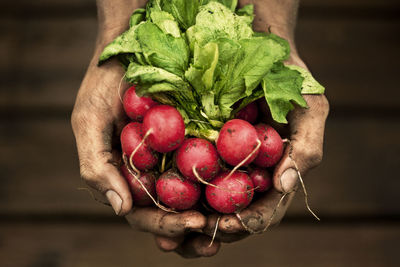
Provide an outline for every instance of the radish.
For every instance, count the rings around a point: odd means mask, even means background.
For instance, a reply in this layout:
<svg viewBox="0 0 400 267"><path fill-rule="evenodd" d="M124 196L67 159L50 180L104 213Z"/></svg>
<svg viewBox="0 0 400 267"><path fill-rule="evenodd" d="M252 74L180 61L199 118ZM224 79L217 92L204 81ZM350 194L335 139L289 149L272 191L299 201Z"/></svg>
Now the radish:
<svg viewBox="0 0 400 267"><path fill-rule="evenodd" d="M249 175L252 180L256 192L264 192L271 188L272 184L272 179L270 174L267 170L259 168L255 168L255 169L251 171Z"/></svg>
<svg viewBox="0 0 400 267"><path fill-rule="evenodd" d="M268 125L263 123L261 123L255 126L258 136L262 143L258 154L254 162L257 166L265 168L266 167L271 167L275 165L281 158L283 153L283 142L279 134L275 129Z"/></svg>
<svg viewBox="0 0 400 267"><path fill-rule="evenodd" d="M156 153L149 148L146 144L140 144L143 138L142 124L137 122L133 122L126 125L123 129L120 136L122 151L127 155L128 159L135 150L136 151L132 158L132 162L136 168L143 171L152 169L156 165L158 161L158 157Z"/></svg>
<svg viewBox="0 0 400 267"><path fill-rule="evenodd" d="M135 205L142 206L147 206L152 205L153 201L146 192L143 187L144 186L149 194L154 198L156 197L155 182L156 178L154 172L149 172L141 173L139 179L141 183L130 173L125 165L121 165L121 171L124 176L128 182L132 193L132 200Z"/></svg>
<svg viewBox="0 0 400 267"><path fill-rule="evenodd" d="M233 166L240 164L244 166L248 165L255 159L258 154L259 149L256 148L259 147L260 140L258 139L257 132L253 126L246 121L239 119L234 119L225 123L221 129L216 143L217 149L220 155L224 161Z"/></svg>
<svg viewBox="0 0 400 267"><path fill-rule="evenodd" d="M258 110L260 114L260 122L267 123L265 124L269 125L279 132L279 133L289 135L289 128L287 124L280 123L275 121L272 117L269 107L265 99L266 98L262 98L258 100L257 99Z"/></svg>
<svg viewBox="0 0 400 267"><path fill-rule="evenodd" d="M257 121L258 115L258 107L256 102L251 102L251 103L247 105L240 110L236 113L235 118L240 119L247 121L252 124L253 124Z"/></svg>
<svg viewBox="0 0 400 267"><path fill-rule="evenodd" d="M192 181L198 182L199 181L193 171L194 167L199 176L206 181L208 181L215 177L218 173L220 169L218 158L218 154L213 144L205 139L197 138L191 138L185 140L182 144L177 151L176 158L176 163L179 170L186 178Z"/></svg>
<svg viewBox="0 0 400 267"><path fill-rule="evenodd" d="M135 86L131 86L125 93L123 97L123 106L126 113L128 117L135 121L142 122L145 115L150 108L158 104L158 103L154 101L149 97L140 97L136 94L136 90Z"/></svg>
<svg viewBox="0 0 400 267"><path fill-rule="evenodd" d="M151 148L157 151L162 153L166 153L172 151L176 149L180 146L184 139L185 133L185 126L184 121L181 115L178 110L173 107L166 105L159 105L151 108L146 114L143 120L143 129L146 137L148 134L148 143Z"/></svg>
<svg viewBox="0 0 400 267"><path fill-rule="evenodd" d="M219 212L224 213L231 213L238 212L245 208L249 205L252 200L254 193L253 191L254 187L253 182L247 174L243 172L236 171L232 174L225 172L219 175L214 179L210 182L215 186L207 185L206 188L205 193L207 201L211 207ZM229 174L230 176L228 179L226 179Z"/></svg>
<svg viewBox="0 0 400 267"><path fill-rule="evenodd" d="M168 206L177 210L184 210L188 209L192 207L196 204L200 197L201 190L200 189L200 185L184 178L177 172L173 170L169 170L161 175L156 182L156 191L159 198L162 202Z"/></svg>

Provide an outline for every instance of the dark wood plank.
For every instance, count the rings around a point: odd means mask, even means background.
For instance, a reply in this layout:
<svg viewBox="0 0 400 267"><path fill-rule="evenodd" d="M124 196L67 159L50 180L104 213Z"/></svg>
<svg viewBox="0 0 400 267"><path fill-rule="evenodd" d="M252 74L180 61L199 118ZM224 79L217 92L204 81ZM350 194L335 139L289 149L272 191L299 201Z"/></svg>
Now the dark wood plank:
<svg viewBox="0 0 400 267"><path fill-rule="evenodd" d="M326 86L326 92L333 106L360 106L364 107L369 106L376 108L383 107L399 107L399 94L397 78L397 64L400 59L400 55L397 51L400 41L400 21L364 20L332 20L310 19L304 18L299 21L297 33L298 45L300 53L308 64L316 77Z"/></svg>
<svg viewBox="0 0 400 267"><path fill-rule="evenodd" d="M333 118L328 121L326 134L325 157L322 165L308 176L305 181L310 194L310 204L322 217L353 216L383 216L400 213L398 189L400 185L396 169L400 164L400 143L398 139L400 132L400 124L398 119L366 118ZM83 185L79 177L78 164L74 142L68 118L63 119L53 118L43 119L34 117L21 119L15 118L3 122L0 126L0 165L2 172L2 179L0 179L0 212L7 214L82 214L111 214L110 209L93 201L87 192L76 190ZM289 213L293 216L308 216L300 192Z"/></svg>
<svg viewBox="0 0 400 267"><path fill-rule="evenodd" d="M0 43L0 55L2 59L0 66L0 72L3 78L0 84L0 106L5 107L36 107L40 106L68 108L73 104L75 95L91 57L96 33L96 18L74 18L66 21L62 19L21 21L0 19L0 24L7 24L6 28L0 31L4 38Z"/></svg>
<svg viewBox="0 0 400 267"><path fill-rule="evenodd" d="M300 15L297 34L298 46L301 54L318 79L326 86L329 98L333 107L344 107L400 108L398 99L400 95L397 79L397 65L400 60L398 49L400 42L400 20L345 19L305 17ZM92 53L96 32L96 19L90 15L76 18L49 18L20 20L7 18L0 19L0 25L5 25L0 30L2 37L0 44L0 73L3 78L0 82L0 106L10 109L17 107L35 108L40 107L48 108L69 107L73 105L75 95Z"/></svg>
<svg viewBox="0 0 400 267"><path fill-rule="evenodd" d="M301 0L301 5L312 6L316 6L333 7L331 6L347 7L362 6L371 8L378 7L388 7L399 6L399 2L395 0L387 0L383 1L375 0L354 0L350 1L342 0L327 0L323 1L313 0ZM94 6L96 1L90 0L58 0L60 1L44 0L31 1L27 0L20 0L18 1L9 2L5 1L1 3L0 7L15 7L13 6L22 7L30 6L45 7L61 7L70 6L77 7Z"/></svg>
<svg viewBox="0 0 400 267"><path fill-rule="evenodd" d="M78 160L74 140L68 117L64 119L50 119L46 120L34 119L21 121L9 120L1 123L0 146L1 147L0 164L2 171L2 176L0 189L1 211L14 214L35 213L46 214L59 213L103 213L108 214L108 208L93 201L90 195L85 191L78 191L84 184L79 177Z"/></svg>
<svg viewBox="0 0 400 267"><path fill-rule="evenodd" d="M356 117L352 118L330 119L327 123L325 142L325 153L323 162L318 168L312 171L306 179L306 184L309 190L311 206L323 215L335 216L339 214L349 216L358 216L355 214L373 214L377 215L400 214L397 203L400 199L397 189L400 185L396 169L400 164L400 142L395 141L400 132L399 120L390 118L367 118L361 119ZM292 205L290 214L306 213L302 193L298 193L297 198Z"/></svg>
<svg viewBox="0 0 400 267"><path fill-rule="evenodd" d="M283 225L267 233L249 238L233 244L224 245L215 257L191 260L183 259L176 255L163 253L157 250L150 235L133 231L126 226L104 225L67 225L63 224L53 225L46 224L34 226L26 225L1 225L0 234L1 245L0 256L3 266L11 267L30 266L56 266L61 267L74 266L78 267L89 266L107 267L112 266L158 266L169 267L184 266L199 267L208 266L212 267L221 266L252 266L256 267L267 266L333 266L380 266L384 267L398 266L399 262L397 255L398 241L400 237L400 230L399 225L383 225L325 226L321 225L309 226Z"/></svg>
<svg viewBox="0 0 400 267"><path fill-rule="evenodd" d="M386 7L397 7L399 6L399 2L395 0L387 0L383 1L375 0L350 0L352 1L344 0L328 0L324 1L314 0L300 0L300 5L303 6L312 6L333 7L342 7L346 8L351 7L365 7L369 8Z"/></svg>

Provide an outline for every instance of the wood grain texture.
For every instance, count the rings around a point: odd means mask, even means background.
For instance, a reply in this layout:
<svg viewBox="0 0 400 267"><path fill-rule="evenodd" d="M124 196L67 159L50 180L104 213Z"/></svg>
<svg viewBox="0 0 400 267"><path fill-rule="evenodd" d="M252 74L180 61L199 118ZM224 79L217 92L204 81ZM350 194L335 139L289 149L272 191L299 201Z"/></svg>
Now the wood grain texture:
<svg viewBox="0 0 400 267"><path fill-rule="evenodd" d="M400 93L397 77L397 65L400 60L398 49L400 42L400 19L394 20L359 18L336 19L329 17L312 17L300 15L297 32L297 43L300 53L316 77L327 89L327 94L333 107L345 107L381 109L383 108L400 109ZM5 78L0 80L0 106L5 109L13 109L13 107L38 108L67 108L73 105L75 95L92 54L96 31L96 17L87 15L74 18L54 18L30 19L4 18L0 19L2 39L0 41L0 75Z"/></svg>
<svg viewBox="0 0 400 267"><path fill-rule="evenodd" d="M17 225L2 224L0 230L0 258L3 266L11 267L32 266L83 267L87 266L108 267L133 266L172 267L183 266L200 267L207 266L211 267L224 266L252 266L256 267L267 266L303 266L314 267L325 266L329 267L344 266L386 267L398 266L399 262L397 258L397 243L400 236L400 228L396 225L369 225L337 226L324 225L302 226L287 225L283 223L280 227L262 235L253 236L237 243L224 245L215 257L192 260L183 259L172 253L166 254L157 250L150 235L133 231L127 226L103 225L68 225L64 224L31 226L27 224Z"/></svg>
<svg viewBox="0 0 400 267"><path fill-rule="evenodd" d="M310 194L310 204L322 216L332 217L351 216L356 214L372 216L392 214L400 214L398 189L400 184L396 170L400 163L400 143L397 137L400 135L400 120L385 119L333 118L327 122L325 157L321 166L309 174L305 181ZM92 200L88 192L76 190L84 184L79 177L78 163L74 141L68 118L61 119L57 117L45 119L32 117L23 119L14 118L4 122L0 126L0 165L3 172L0 182L0 212L8 214L63 214L112 214L110 209ZM299 193L288 215L296 216L308 216L301 193Z"/></svg>

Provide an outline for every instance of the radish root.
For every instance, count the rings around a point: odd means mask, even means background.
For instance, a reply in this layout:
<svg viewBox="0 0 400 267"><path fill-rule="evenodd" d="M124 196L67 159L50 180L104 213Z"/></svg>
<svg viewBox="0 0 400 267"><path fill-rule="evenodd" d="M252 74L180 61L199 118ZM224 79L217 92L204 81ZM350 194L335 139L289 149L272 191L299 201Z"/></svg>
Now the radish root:
<svg viewBox="0 0 400 267"><path fill-rule="evenodd" d="M224 180L228 179L236 170L246 163L246 161L254 155L254 153L256 153L260 147L262 143L261 142L258 138L257 140L257 145L249 155L237 165L234 167L228 175L228 176L225 177Z"/></svg>
<svg viewBox="0 0 400 267"><path fill-rule="evenodd" d="M240 222L243 227L247 232L251 234L255 234L257 232L253 230L246 225L242 219L238 211L236 214L235 212L235 215Z"/></svg>
<svg viewBox="0 0 400 267"><path fill-rule="evenodd" d="M140 172L134 165L132 161L133 155L137 152L138 148L142 145L147 137L151 132L151 128L143 138L141 142L139 144L131 154L129 160L129 165L127 159L125 152L123 155L123 160L129 172L140 185L142 188L150 198L157 207L164 211L172 213L179 213L176 211L171 209L164 206L159 203L159 201L156 201L139 178L140 176Z"/></svg>
<svg viewBox="0 0 400 267"><path fill-rule="evenodd" d="M198 180L200 182L206 185L208 185L219 189L224 191L236 193L247 193L253 191L259 187L254 188L244 191L237 191L229 190L219 186L215 185L204 180L198 173L196 169L196 166L194 166L193 165L192 170L195 176Z"/></svg>
<svg viewBox="0 0 400 267"><path fill-rule="evenodd" d="M319 221L320 221L320 219L312 210L308 202L308 194L300 172L298 166L296 162L293 158L292 156L293 148L291 141L287 139L283 139L291 146L291 148L289 152L289 157L292 161L296 171L298 175L298 178L302 186L303 191L304 195L305 203L306 207L311 214Z"/></svg>
<svg viewBox="0 0 400 267"><path fill-rule="evenodd" d="M120 92L121 88L122 82L126 75L127 74L124 74L121 79L119 83L118 90L118 95L121 102L122 104L123 102L123 100L121 94L121 90Z"/></svg>
<svg viewBox="0 0 400 267"><path fill-rule="evenodd" d="M265 232L270 226L271 225L273 220L275 216L277 211L285 197L289 194L287 193L286 193L282 195L279 201L275 207L271 216L266 226L261 232Z"/></svg>
<svg viewBox="0 0 400 267"><path fill-rule="evenodd" d="M258 230L254 230L247 226L242 219L239 213L235 213L236 216L245 230L251 234L259 234L263 233L268 230L268 229L271 225L274 218L277 212L277 211L285 197L289 194L287 193L284 194L283 193L279 201L275 207L271 216L270 217L268 222L264 229L257 231Z"/></svg>
<svg viewBox="0 0 400 267"><path fill-rule="evenodd" d="M161 164L160 173L163 173L165 169L166 155L166 153L163 153L162 161Z"/></svg>
<svg viewBox="0 0 400 267"><path fill-rule="evenodd" d="M149 129L144 136L141 141L133 151L130 156L129 159L129 164L132 169L136 172L139 177L140 175L140 171L134 166L133 161L133 157L136 153L138 150L143 144L147 138L152 132L152 129Z"/></svg>
<svg viewBox="0 0 400 267"><path fill-rule="evenodd" d="M215 239L219 224L219 222L221 218L221 216L218 216L215 226L213 233L213 235L211 241L208 246L209 247L211 247Z"/></svg>
<svg viewBox="0 0 400 267"><path fill-rule="evenodd" d="M312 210L309 205L308 200L308 194L304 183L300 172L298 167L295 161L294 161L292 157L291 159L293 162L297 172L298 176L298 178L302 186L303 192L304 194L305 204L309 212L319 221L320 221L320 219Z"/></svg>

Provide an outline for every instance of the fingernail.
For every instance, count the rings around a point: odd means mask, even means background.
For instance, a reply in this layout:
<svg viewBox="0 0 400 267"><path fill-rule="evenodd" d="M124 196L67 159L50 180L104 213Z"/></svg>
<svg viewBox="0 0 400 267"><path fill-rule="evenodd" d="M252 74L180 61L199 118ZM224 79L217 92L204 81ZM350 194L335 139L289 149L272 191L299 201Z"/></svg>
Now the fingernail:
<svg viewBox="0 0 400 267"><path fill-rule="evenodd" d="M280 179L281 183L281 186L284 193L289 193L293 191L298 179L298 175L296 170L292 168L291 168L289 169L288 169L282 174Z"/></svg>
<svg viewBox="0 0 400 267"><path fill-rule="evenodd" d="M188 229L194 230L199 229L203 229L206 225L207 221L206 220L203 216L194 216L190 218L188 218L185 222L185 228Z"/></svg>
<svg viewBox="0 0 400 267"><path fill-rule="evenodd" d="M113 190L109 190L106 192L106 196L109 202L113 208L116 214L119 215L120 212L122 207L122 200L118 194L114 191Z"/></svg>

